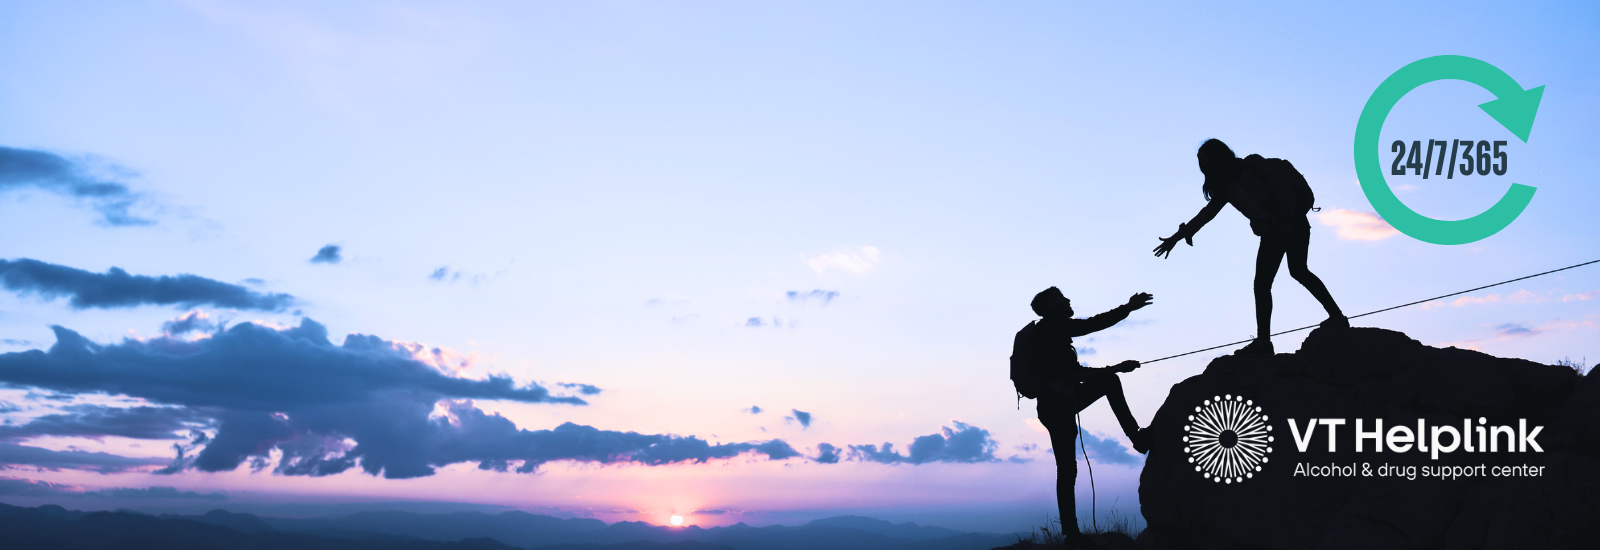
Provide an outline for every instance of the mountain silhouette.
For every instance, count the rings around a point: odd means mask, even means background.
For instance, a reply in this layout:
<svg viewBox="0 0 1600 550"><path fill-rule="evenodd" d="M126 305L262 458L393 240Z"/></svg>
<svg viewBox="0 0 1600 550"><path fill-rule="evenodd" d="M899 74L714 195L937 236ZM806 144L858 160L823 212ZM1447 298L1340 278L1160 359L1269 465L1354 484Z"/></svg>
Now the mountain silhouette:
<svg viewBox="0 0 1600 550"><path fill-rule="evenodd" d="M1491 356L1477 351L1428 347L1398 332L1374 328L1316 329L1296 352L1266 356L1223 356L1212 361L1202 373L1175 385L1151 424L1153 445L1140 479L1140 502L1148 527L1139 540L1141 548L1594 548L1600 536L1600 434L1600 375L1583 376L1573 368ZM1376 419L1383 419L1385 431L1398 426L1462 427L1469 418L1473 425L1543 427L1535 439L1544 452L1505 452L1506 437L1497 442L1497 452L1467 452L1461 448L1445 453L1373 451L1374 439L1365 440L1364 452L1354 452L1356 418L1370 434ZM1194 461L1207 445L1202 408L1221 400L1259 408L1272 441L1263 461L1220 483L1204 475ZM1423 466L1543 466L1542 476L1422 477ZM1297 469L1306 466L1352 466L1351 475L1295 476ZM1310 419L1343 419L1330 453L1325 425L1310 427ZM1417 478L1378 475L1381 464L1416 468ZM1361 475L1363 464L1370 465L1372 476Z"/></svg>
<svg viewBox="0 0 1600 550"><path fill-rule="evenodd" d="M27 509L0 504L0 533L6 533L4 548L94 550L120 548L301 548L335 550L497 550L515 548L534 550L796 550L822 548L845 550L984 550L1007 543L1015 537L983 533L969 533L911 523L896 524L871 518L846 516L818 520L796 527L777 525L757 528L741 523L727 527L664 527L641 522L606 523L586 518L565 519L514 511L495 514L472 512L429 514L402 512L366 512L337 517L297 519L267 517L216 510L196 516L165 515L158 517L131 512L78 512L51 505Z"/></svg>
<svg viewBox="0 0 1600 550"><path fill-rule="evenodd" d="M450 542L426 541L400 537L371 537L361 541L325 538L311 535L270 531L244 533L228 527L172 517L161 518L126 511L110 512L70 513L58 507L23 508L0 504L0 542L4 548L22 550L113 550L154 548L178 550L211 549L266 550L288 548L311 550L508 550L512 548L490 539L467 539ZM221 518L208 514L213 520L236 521L240 518ZM694 550L713 550L721 547L708 545Z"/></svg>

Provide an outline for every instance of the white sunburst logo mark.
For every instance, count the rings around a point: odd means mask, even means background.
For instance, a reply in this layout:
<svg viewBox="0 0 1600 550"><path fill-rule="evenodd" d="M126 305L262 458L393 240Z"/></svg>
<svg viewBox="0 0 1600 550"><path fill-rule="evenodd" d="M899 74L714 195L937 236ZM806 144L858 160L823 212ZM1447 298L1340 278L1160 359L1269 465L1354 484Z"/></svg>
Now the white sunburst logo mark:
<svg viewBox="0 0 1600 550"><path fill-rule="evenodd" d="M1250 400L1229 394L1206 400L1188 417L1189 423L1184 426L1184 449L1195 469L1207 479L1226 484L1241 483L1261 470L1272 450L1271 426L1267 424L1268 417Z"/></svg>

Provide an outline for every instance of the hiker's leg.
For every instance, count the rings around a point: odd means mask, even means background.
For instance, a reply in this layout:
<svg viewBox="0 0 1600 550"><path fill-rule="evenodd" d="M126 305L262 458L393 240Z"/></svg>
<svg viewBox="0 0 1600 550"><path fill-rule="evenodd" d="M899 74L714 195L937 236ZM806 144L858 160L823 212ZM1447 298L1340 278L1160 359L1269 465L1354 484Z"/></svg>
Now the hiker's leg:
<svg viewBox="0 0 1600 550"><path fill-rule="evenodd" d="M1296 239L1288 244L1286 252L1290 275L1307 289L1319 302L1323 306L1330 317L1336 318L1344 316L1339 307L1322 281L1308 269L1307 259L1309 245L1309 229L1304 239Z"/></svg>
<svg viewBox="0 0 1600 550"><path fill-rule="evenodd" d="M1072 536L1079 532L1075 511L1074 489L1076 472L1075 447L1077 428L1074 420L1070 418L1049 418L1045 415L1041 415L1040 420L1048 430L1055 457L1057 469L1056 487L1061 525L1061 532L1065 535Z"/></svg>
<svg viewBox="0 0 1600 550"><path fill-rule="evenodd" d="M1285 251L1281 239L1271 234L1262 236L1258 250L1254 283L1254 288L1257 330L1257 338L1265 340L1271 335L1272 296L1270 291Z"/></svg>
<svg viewBox="0 0 1600 550"><path fill-rule="evenodd" d="M1080 386L1080 400L1078 410L1085 408L1095 400L1102 396L1106 398L1122 429L1130 441L1138 440L1140 428L1129 407L1118 374L1110 371L1095 369L1085 376Z"/></svg>

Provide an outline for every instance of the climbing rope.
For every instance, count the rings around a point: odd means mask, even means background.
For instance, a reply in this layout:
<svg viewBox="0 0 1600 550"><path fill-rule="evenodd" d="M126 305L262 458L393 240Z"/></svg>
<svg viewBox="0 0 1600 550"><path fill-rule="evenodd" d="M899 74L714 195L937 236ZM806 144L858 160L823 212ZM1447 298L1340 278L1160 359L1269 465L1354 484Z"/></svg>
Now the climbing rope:
<svg viewBox="0 0 1600 550"><path fill-rule="evenodd" d="M1083 437L1083 432L1081 426L1081 414L1076 415L1079 440L1085 463L1088 469L1091 485L1091 518L1093 530L1098 532L1096 502L1096 494L1094 480L1092 470L1092 463L1090 463ZM1072 518L1076 524L1076 518Z"/></svg>
<svg viewBox="0 0 1600 550"><path fill-rule="evenodd" d="M1465 290L1368 312L1348 317L1348 319L1353 319L1445 298L1550 274L1596 263L1600 263L1600 260L1594 260L1544 272L1525 276ZM1183 353L1143 362L1140 364L1147 364L1203 352L1251 342L1252 338ZM1277 336L1317 327L1317 325L1306 326L1274 333L1269 336Z"/></svg>

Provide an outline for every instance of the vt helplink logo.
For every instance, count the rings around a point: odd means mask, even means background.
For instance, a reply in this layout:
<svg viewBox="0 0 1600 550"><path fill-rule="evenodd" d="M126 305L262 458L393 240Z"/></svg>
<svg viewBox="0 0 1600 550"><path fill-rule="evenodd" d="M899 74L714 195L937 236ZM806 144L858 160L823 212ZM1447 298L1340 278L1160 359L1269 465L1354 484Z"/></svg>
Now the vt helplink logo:
<svg viewBox="0 0 1600 550"><path fill-rule="evenodd" d="M1422 59L1402 67L1382 82L1370 97L1359 117L1354 140L1355 167L1362 189L1377 213L1395 229L1424 242L1443 245L1466 244L1486 238L1505 228L1521 214L1534 196L1535 187L1514 183L1496 204L1480 214L1462 220L1440 220L1427 217L1411 209L1396 196L1385 179L1384 165L1380 158L1380 131L1391 110L1409 92L1425 84L1440 80L1461 80L1481 86L1498 98L1477 106L1524 143L1528 140L1545 86L1525 90L1509 75L1493 65L1470 57L1445 55ZM1428 139L1424 149L1422 140L1411 142L1410 157L1403 157L1408 149L1405 141L1395 141L1389 150L1397 154L1389 175L1403 176L1410 170L1425 179L1431 174L1454 178L1459 167L1461 176L1505 175L1509 160L1500 149L1507 141ZM1433 163L1435 147L1438 151L1438 164Z"/></svg>
<svg viewBox="0 0 1600 550"><path fill-rule="evenodd" d="M1295 456L1292 477L1387 477L1453 479L1480 477L1543 477L1545 466L1536 464L1413 465L1407 456L1421 458L1430 463L1450 453L1544 453L1537 439L1543 428L1519 417L1514 424L1497 425L1481 417L1461 419L1460 423L1437 423L1417 418L1414 422L1387 422L1381 418L1314 418L1301 421L1287 417L1295 445L1288 451ZM1183 427L1183 450L1196 471L1205 479L1224 485L1241 484L1264 471L1274 450L1273 428L1263 407L1241 395L1225 394L1206 399L1192 411ZM1326 440L1326 451L1331 455L1343 449L1359 454L1382 453L1384 462L1302 463L1298 457L1321 447L1312 441L1319 437Z"/></svg>
<svg viewBox="0 0 1600 550"><path fill-rule="evenodd" d="M1272 450L1271 444L1274 440L1268 420L1261 407L1243 397L1230 394L1205 400L1188 418L1188 422L1184 427L1184 450L1197 471L1206 479L1225 484L1241 483L1261 470Z"/></svg>

